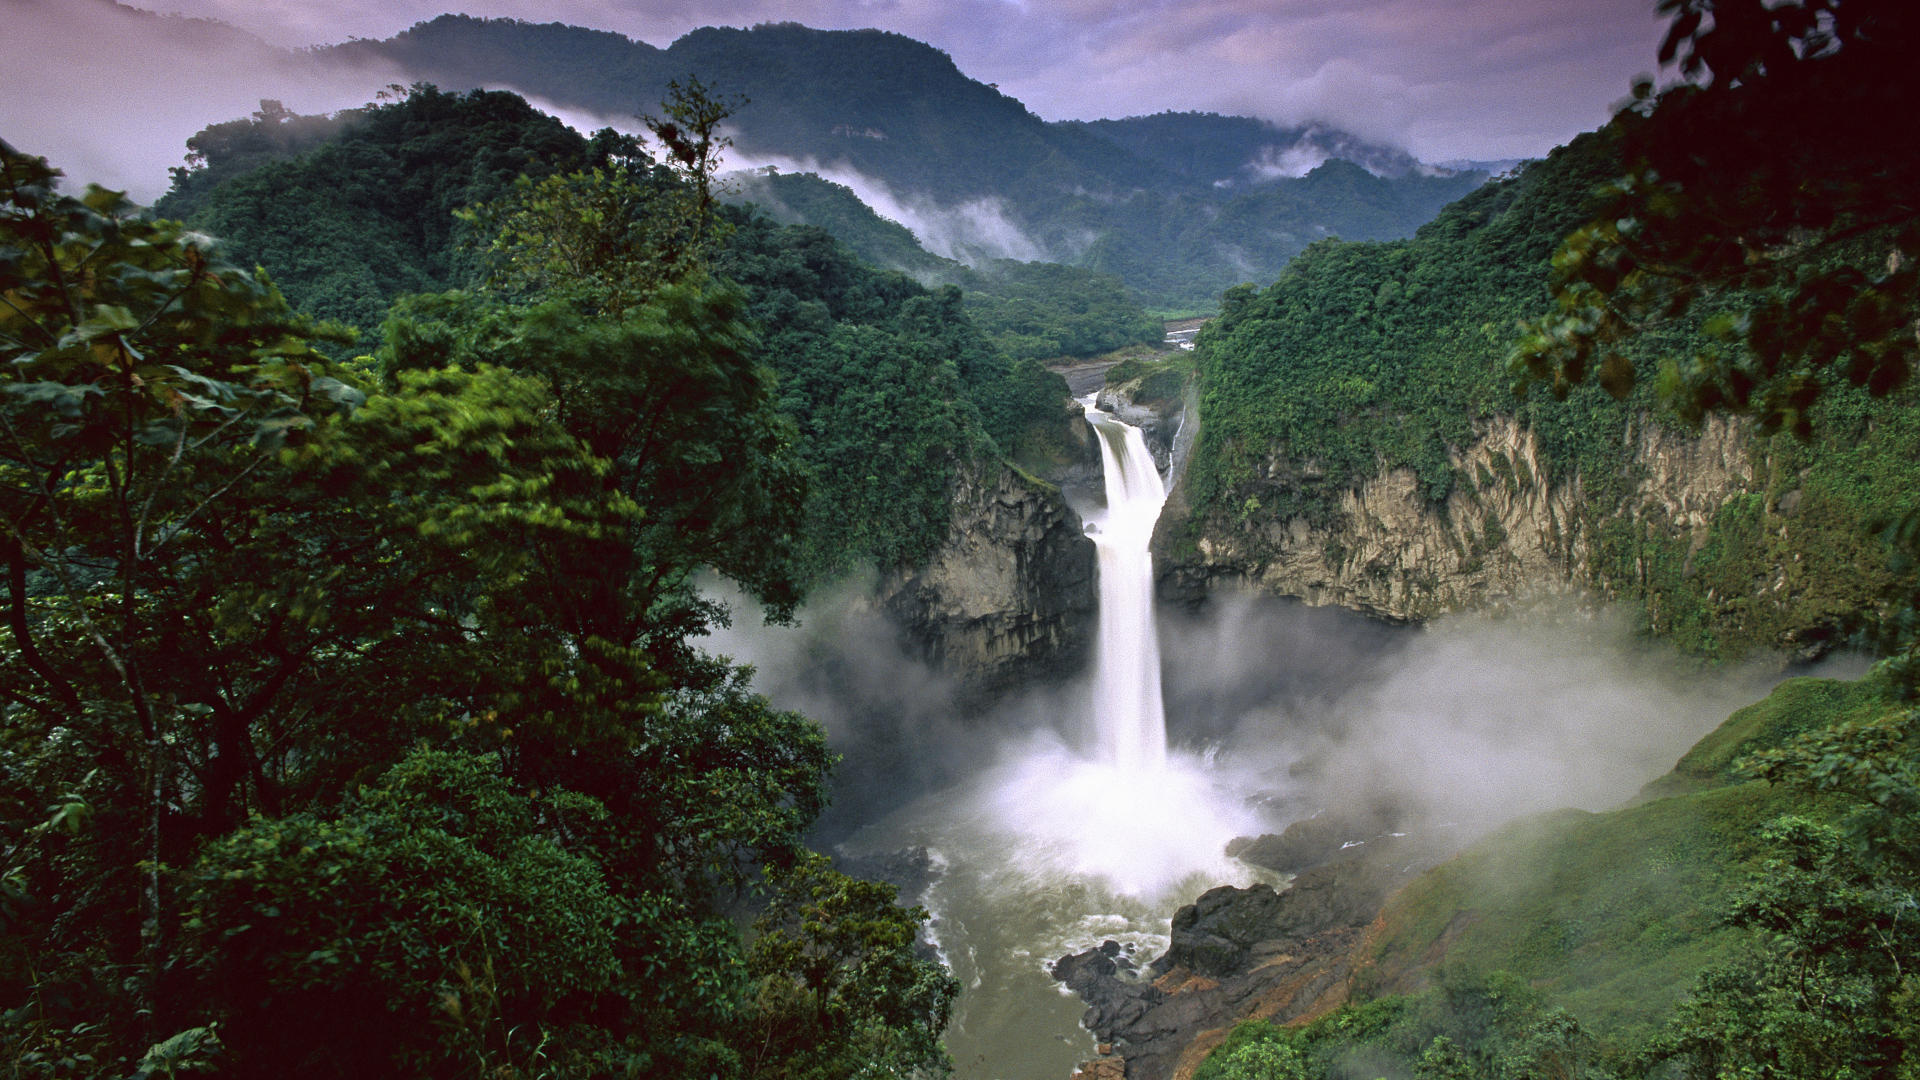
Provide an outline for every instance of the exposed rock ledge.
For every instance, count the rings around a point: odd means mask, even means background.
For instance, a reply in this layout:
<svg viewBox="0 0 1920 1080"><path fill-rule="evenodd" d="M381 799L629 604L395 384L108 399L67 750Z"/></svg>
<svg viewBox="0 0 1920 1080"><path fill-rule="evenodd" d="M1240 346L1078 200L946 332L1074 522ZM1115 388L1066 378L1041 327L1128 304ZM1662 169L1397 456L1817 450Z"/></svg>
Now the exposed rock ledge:
<svg viewBox="0 0 1920 1080"><path fill-rule="evenodd" d="M1346 1001L1361 942L1393 890L1452 849L1456 838L1445 833L1419 838L1395 834L1339 845L1330 860L1303 870L1281 891L1266 885L1215 888L1175 913L1169 952L1154 961L1145 978L1136 976L1115 942L1058 960L1052 973L1089 1004L1084 1023L1099 1041L1100 1056L1080 1069L1081 1080L1124 1077L1128 1080L1185 1080L1240 1019L1255 1018L1282 1022L1320 1015Z"/></svg>
<svg viewBox="0 0 1920 1080"><path fill-rule="evenodd" d="M1091 644L1097 611L1094 544L1084 536L1082 523L1057 489L996 460L977 460L961 467L952 492L952 514L946 540L922 568L885 574L876 591L877 602L901 627L925 660L960 679L967 694L984 699L1019 683L1081 669Z"/></svg>
<svg viewBox="0 0 1920 1080"><path fill-rule="evenodd" d="M1558 485L1548 482L1536 436L1511 416L1488 420L1478 441L1451 459L1461 480L1443 505L1422 498L1412 469L1385 470L1344 493L1330 524L1255 516L1243 523L1204 521L1193 531L1184 501L1175 494L1155 536L1155 558L1163 597L1193 602L1219 584L1238 584L1320 605L1336 604L1390 619L1415 620L1551 593L1577 590L1589 585L1589 534L1596 509L1587 503L1578 478ZM1715 417L1696 435L1644 423L1627 432L1620 452L1639 464L1639 480L1619 506L1601 514L1655 521L1698 546L1718 509L1753 485L1752 439L1745 426ZM1264 483L1277 485L1313 466L1275 457L1266 464ZM1175 542L1176 536L1195 536L1191 547Z"/></svg>

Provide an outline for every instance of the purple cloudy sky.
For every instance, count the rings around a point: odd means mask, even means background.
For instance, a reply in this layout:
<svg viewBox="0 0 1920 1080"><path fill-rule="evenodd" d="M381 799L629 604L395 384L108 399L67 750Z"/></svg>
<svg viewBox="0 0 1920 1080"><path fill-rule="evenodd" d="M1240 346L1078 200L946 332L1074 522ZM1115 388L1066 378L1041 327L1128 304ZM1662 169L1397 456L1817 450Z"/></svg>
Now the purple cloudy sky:
<svg viewBox="0 0 1920 1080"><path fill-rule="evenodd" d="M1427 161L1536 156L1603 121L1636 73L1651 70L1662 29L1649 0L128 0L136 6L231 22L275 44L297 46L388 35L445 11L571 23L609 30L662 46L694 27L789 20L826 28L879 27L922 39L948 52L967 75L998 85L1047 120L1116 117L1169 110L1210 110L1294 122L1317 119L1400 145ZM98 26L76 36L66 24L98 0L0 0L10 31L0 53L0 90L0 134L20 143L17 123L34 124L21 93L44 109L41 91L81 85L73 68L109 64L116 42ZM219 74L215 64L173 65L145 77L119 62L117 89L80 92L109 99L72 103L67 128L110 122L112 101L139 101L155 122L141 138L148 155L175 147L206 122L244 114L260 94ZM371 94L357 87L274 88L291 108L314 112L364 102ZM111 150L92 146L85 164L105 172ZM75 40L60 71L37 71Z"/></svg>

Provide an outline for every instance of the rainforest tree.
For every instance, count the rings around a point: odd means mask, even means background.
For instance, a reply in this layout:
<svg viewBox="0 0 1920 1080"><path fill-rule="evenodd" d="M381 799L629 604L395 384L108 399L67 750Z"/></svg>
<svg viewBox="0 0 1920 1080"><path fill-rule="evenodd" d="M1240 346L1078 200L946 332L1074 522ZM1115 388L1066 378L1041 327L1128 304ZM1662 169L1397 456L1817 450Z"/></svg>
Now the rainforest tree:
<svg viewBox="0 0 1920 1080"><path fill-rule="evenodd" d="M1618 395L1631 387L1635 373L1618 346L1653 325L1705 308L1706 346L1672 362L1663 376L1669 400L1686 416L1720 408L1755 415L1762 431L1812 432L1809 408L1827 386L1842 380L1882 396L1907 382L1919 347L1912 329L1920 312L1920 163L1884 126L1919 90L1909 56L1920 35L1920 16L1901 0L1663 0L1661 10L1674 18L1659 57L1677 64L1685 80L1659 93L1644 79L1604 134L1617 144L1627 174L1608 185L1592 219L1567 237L1554 259L1555 311L1526 325L1509 363L1520 385L1546 380L1559 395L1592 376ZM1710 303L1739 294L1731 308Z"/></svg>
<svg viewBox="0 0 1920 1080"><path fill-rule="evenodd" d="M45 1075L174 1071L211 1064L304 1077L401 1070L420 1075L743 1074L782 987L808 989L808 968L749 963L729 911L806 859L800 836L822 805L831 759L817 726L750 693L745 673L698 653L689 639L722 613L690 585L702 567L731 575L782 611L793 599L779 544L795 499L788 436L732 292L699 269L633 286L614 308L611 271L520 294L421 298L397 315L381 357L338 363L316 348L343 335L294 314L264 276L238 270L201 234L149 217L110 192L61 196L45 163L6 151L1 225L0 517L8 577L0 730L4 1049L10 1068ZM906 972L902 1003L858 1024L864 1038L895 1024L890 1061L938 1071L945 972L911 954L918 916L886 903L834 947ZM817 1028L818 1060L846 1061L826 1048L853 1028ZM823 867L809 883L853 887Z"/></svg>

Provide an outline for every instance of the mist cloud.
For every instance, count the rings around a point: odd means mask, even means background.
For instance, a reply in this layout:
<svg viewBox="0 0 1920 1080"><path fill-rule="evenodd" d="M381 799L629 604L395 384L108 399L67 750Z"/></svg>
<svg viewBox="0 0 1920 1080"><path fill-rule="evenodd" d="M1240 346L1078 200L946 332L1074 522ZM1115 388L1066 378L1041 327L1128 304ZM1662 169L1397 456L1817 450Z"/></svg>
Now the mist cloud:
<svg viewBox="0 0 1920 1080"><path fill-rule="evenodd" d="M1598 811L1618 806L1660 775L1734 710L1760 699L1783 674L1772 662L1704 670L1664 646L1637 638L1624 617L1549 606L1519 615L1447 617L1380 642L1350 628L1341 636L1315 638L1316 659L1344 672L1341 683L1304 696L1286 687L1235 717L1226 742L1247 756L1266 757L1275 791L1299 813L1371 805L1396 806L1408 823L1452 823L1474 831L1529 813L1566 807ZM1258 668L1265 643L1300 635L1297 616L1256 604L1250 614L1213 622L1186 636L1186 654L1223 631L1250 645L1229 661L1217 660L1203 677L1232 683L1235 667ZM1858 662L1835 661L1833 673L1856 676Z"/></svg>
<svg viewBox="0 0 1920 1080"><path fill-rule="evenodd" d="M877 214L907 228L925 249L937 255L972 265L994 259L1012 259L1026 262L1046 260L1050 255L1010 218L1002 199L987 196L956 205L942 205L922 195L898 193L883 181L867 176L843 163L821 163L813 159L744 153L737 150L729 153L729 166L748 171L769 167L785 172L809 172L846 187Z"/></svg>
<svg viewBox="0 0 1920 1080"><path fill-rule="evenodd" d="M1270 598L1219 596L1199 616L1165 611L1160 618L1169 729L1183 783L1200 763L1241 802L1269 808L1260 829L1278 832L1289 822L1323 812L1392 805L1409 826L1451 824L1470 834L1524 814L1565 807L1602 811L1627 801L1736 709L1760 699L1782 675L1772 664L1702 671L1665 647L1636 639L1624 618L1548 607L1517 615L1448 617L1418 628L1384 624L1347 612ZM737 627L716 637L713 648L757 666L756 689L820 721L845 757L829 832L836 838L935 791L978 791L974 777L1049 769L1064 793L1093 747L1085 681L1035 690L981 714L962 714L953 684L903 650L887 620L851 589L808 606L798 628ZM1141 776L1124 800L1152 804L1155 781ZM1858 663L1833 673L1858 675Z"/></svg>
<svg viewBox="0 0 1920 1080"><path fill-rule="evenodd" d="M75 189L90 182L129 192L136 201L149 203L167 190L168 168L183 164L186 140L205 126L250 115L263 99L276 99L297 113L327 113L368 103L388 83L411 81L398 72L381 68L321 69L292 54L230 30L184 19L161 19L127 10L104 0L7 0L1 5L0 66L5 84L0 100L0 136L20 151L47 157Z"/></svg>

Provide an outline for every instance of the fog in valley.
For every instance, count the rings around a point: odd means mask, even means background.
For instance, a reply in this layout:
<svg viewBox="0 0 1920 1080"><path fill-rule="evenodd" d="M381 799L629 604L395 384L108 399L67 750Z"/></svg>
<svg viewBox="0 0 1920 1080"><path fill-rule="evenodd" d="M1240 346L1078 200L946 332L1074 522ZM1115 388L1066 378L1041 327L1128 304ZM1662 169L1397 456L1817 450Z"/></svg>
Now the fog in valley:
<svg viewBox="0 0 1920 1080"><path fill-rule="evenodd" d="M815 160L734 150L727 155L729 167L748 171L769 168L784 172L807 172L852 190L859 200L880 216L906 227L926 250L939 256L972 265L991 259L1038 261L1061 258L1063 254L1046 250L1012 220L1003 201L997 197L983 197L948 206L922 195L898 192L889 185L842 162L823 163Z"/></svg>
<svg viewBox="0 0 1920 1080"><path fill-rule="evenodd" d="M1403 827L1441 823L1476 832L1518 815L1561 807L1601 810L1626 801L1734 710L1759 698L1782 673L1774 662L1702 671L1664 647L1636 640L1625 618L1548 605L1503 615L1447 617L1418 628L1385 624L1342 610L1245 595L1226 595L1193 614L1162 609L1159 618L1169 737L1176 758L1205 762L1213 783L1211 814L1271 831L1326 810L1388 809ZM921 796L959 786L993 769L1030 768L1036 760L1057 771L1053 789L1036 783L1036 802L1021 812L1040 833L1097 831L1101 802L1173 808L1151 778L1127 779L1125 791L1085 792L1081 807L1060 798L1074 761L1087 756L1091 740L1085 676L1026 691L981 710L962 712L960 687L911 656L883 617L848 590L812 602L795 628L739 624L710 640L709 648L756 666L755 686L777 703L820 721L843 756L835 801L821 827L835 841ZM1187 847L1199 836L1189 823L1178 826ZM1191 852L1188 863L1210 861L1217 852ZM985 809L954 806L956 816Z"/></svg>
<svg viewBox="0 0 1920 1080"><path fill-rule="evenodd" d="M0 135L18 150L45 157L66 174L71 190L93 183L127 192L137 202L150 203L166 192L169 168L184 165L187 139L209 125L248 116L266 99L280 100L292 112L315 115L365 105L390 84L408 84L413 77L385 66L354 68L310 62L304 54L278 49L232 28L192 19L156 16L103 3L62 0L9 0L0 46L0 69L6 72L7 93L0 95Z"/></svg>

